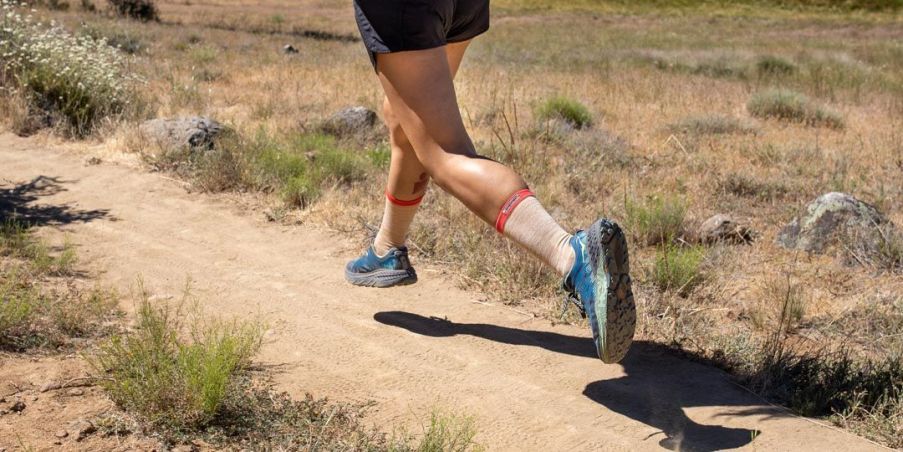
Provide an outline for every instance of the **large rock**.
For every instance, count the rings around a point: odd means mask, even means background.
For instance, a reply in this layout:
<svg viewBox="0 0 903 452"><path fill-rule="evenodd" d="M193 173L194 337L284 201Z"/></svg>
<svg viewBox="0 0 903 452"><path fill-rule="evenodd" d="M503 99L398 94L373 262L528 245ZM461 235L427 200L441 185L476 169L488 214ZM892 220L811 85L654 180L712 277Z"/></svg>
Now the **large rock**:
<svg viewBox="0 0 903 452"><path fill-rule="evenodd" d="M821 196L807 206L804 212L783 228L778 237L778 243L787 248L803 250L816 253L822 253L837 240L841 238L849 240L873 240L877 235L878 228L887 224L888 220L872 206L848 194L832 192ZM861 244L848 244L856 246Z"/></svg>
<svg viewBox="0 0 903 452"><path fill-rule="evenodd" d="M361 106L355 106L342 109L331 116L322 123L320 127L321 131L332 135L341 137L348 136L357 136L366 135L372 133L377 121L377 114L373 111Z"/></svg>
<svg viewBox="0 0 903 452"><path fill-rule="evenodd" d="M750 243L755 240L756 233L751 229L744 225L739 224L730 215L720 214L716 214L702 223L695 233L698 242L707 244L718 243Z"/></svg>
<svg viewBox="0 0 903 452"><path fill-rule="evenodd" d="M213 148L215 138L223 132L224 128L219 122L207 117L184 117L182 118L163 118L146 121L139 128L141 134L161 147L169 149L199 149L204 150Z"/></svg>

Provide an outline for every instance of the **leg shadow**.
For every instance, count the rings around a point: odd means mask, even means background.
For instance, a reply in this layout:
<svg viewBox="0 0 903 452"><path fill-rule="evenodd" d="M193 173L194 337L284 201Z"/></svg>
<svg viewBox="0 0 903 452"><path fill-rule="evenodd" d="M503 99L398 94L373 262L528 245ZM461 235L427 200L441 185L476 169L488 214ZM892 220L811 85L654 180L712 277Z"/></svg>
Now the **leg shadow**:
<svg viewBox="0 0 903 452"><path fill-rule="evenodd" d="M754 430L696 423L686 415L684 408L710 406L754 406L737 415L784 415L782 410L763 406L754 398L737 390L720 371L679 356L673 351L662 345L638 341L621 364L627 375L613 380L601 380L588 384L582 394L610 410L658 429L664 437L658 443L668 450L695 451L711 451L738 448L752 442L761 432ZM435 317L426 317L408 312L392 311L375 313L374 319L380 323L405 329L417 334L433 337L450 337L458 335L468 335L511 345L539 347L553 352L598 360L593 343L589 337L577 337L548 332L525 330L494 325L458 323Z"/></svg>

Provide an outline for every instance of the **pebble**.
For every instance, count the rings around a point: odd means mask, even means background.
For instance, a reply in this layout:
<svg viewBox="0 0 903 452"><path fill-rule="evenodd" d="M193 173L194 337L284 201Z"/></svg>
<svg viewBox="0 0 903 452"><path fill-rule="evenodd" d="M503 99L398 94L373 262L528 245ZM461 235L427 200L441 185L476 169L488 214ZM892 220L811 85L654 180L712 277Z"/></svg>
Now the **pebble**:
<svg viewBox="0 0 903 452"><path fill-rule="evenodd" d="M16 401L9 409L13 412L19 412L23 411L26 407L25 403L21 401Z"/></svg>
<svg viewBox="0 0 903 452"><path fill-rule="evenodd" d="M65 430L59 430L61 431L57 431L55 434L56 437L61 439L67 437L69 433Z"/></svg>
<svg viewBox="0 0 903 452"><path fill-rule="evenodd" d="M46 392L52 390L60 389L61 387L60 383L54 382L48 382L40 388L40 392Z"/></svg>
<svg viewBox="0 0 903 452"><path fill-rule="evenodd" d="M67 395L72 396L80 396L84 395L84 391L82 389L78 388L73 388L68 391L67 390Z"/></svg>

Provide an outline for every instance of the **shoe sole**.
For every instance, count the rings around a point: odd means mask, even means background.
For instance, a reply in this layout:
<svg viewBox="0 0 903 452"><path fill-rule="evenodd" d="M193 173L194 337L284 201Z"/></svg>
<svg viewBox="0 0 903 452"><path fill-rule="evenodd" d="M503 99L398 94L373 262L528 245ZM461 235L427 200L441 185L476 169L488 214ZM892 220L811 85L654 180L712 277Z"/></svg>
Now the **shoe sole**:
<svg viewBox="0 0 903 452"><path fill-rule="evenodd" d="M629 257L626 239L621 229L616 223L606 220L599 220L591 226L587 232L588 253L596 281L596 300L606 300L602 306L597 302L595 306L595 317L601 343L597 343L597 352L601 360L606 363L617 363L626 355L632 343L636 322L636 312L629 271Z"/></svg>
<svg viewBox="0 0 903 452"><path fill-rule="evenodd" d="M360 273L349 271L346 267L345 274L346 280L350 283L357 286L384 288L405 285L409 285L417 282L417 277L416 273L413 269L409 270L380 269L367 273Z"/></svg>

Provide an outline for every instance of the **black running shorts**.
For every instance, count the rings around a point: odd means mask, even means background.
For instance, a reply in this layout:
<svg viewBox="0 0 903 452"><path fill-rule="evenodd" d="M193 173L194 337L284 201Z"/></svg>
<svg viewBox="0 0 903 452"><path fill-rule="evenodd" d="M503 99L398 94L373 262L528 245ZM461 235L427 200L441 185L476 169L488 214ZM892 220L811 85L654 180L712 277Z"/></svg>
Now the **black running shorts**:
<svg viewBox="0 0 903 452"><path fill-rule="evenodd" d="M489 27L489 0L355 0L354 5L356 20L364 43L370 55L372 64L376 67L376 54L435 48L451 43L469 40L487 31Z"/></svg>

